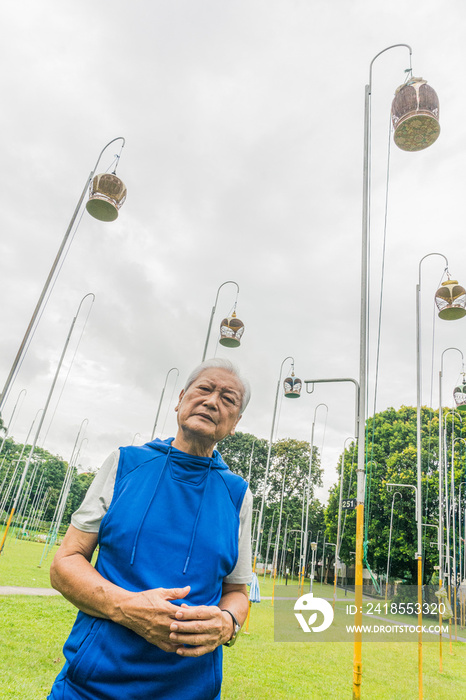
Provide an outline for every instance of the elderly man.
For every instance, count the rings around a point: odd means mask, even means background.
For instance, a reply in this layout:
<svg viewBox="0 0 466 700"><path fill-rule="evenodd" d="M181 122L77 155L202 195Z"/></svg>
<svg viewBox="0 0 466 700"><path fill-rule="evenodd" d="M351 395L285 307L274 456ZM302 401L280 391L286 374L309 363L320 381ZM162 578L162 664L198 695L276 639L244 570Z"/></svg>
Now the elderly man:
<svg viewBox="0 0 466 700"><path fill-rule="evenodd" d="M55 700L219 700L222 675L222 645L232 645L247 614L248 602L246 585L252 577L250 536L252 497L245 481L230 471L215 448L217 442L233 432L249 399L249 387L230 362L218 359L205 362L192 372L176 406L178 429L175 439L153 441L141 447L125 447L111 455L97 474L56 555L51 570L52 585L80 610L64 649L65 664L48 697ZM95 568L89 562L98 543L99 552Z"/></svg>

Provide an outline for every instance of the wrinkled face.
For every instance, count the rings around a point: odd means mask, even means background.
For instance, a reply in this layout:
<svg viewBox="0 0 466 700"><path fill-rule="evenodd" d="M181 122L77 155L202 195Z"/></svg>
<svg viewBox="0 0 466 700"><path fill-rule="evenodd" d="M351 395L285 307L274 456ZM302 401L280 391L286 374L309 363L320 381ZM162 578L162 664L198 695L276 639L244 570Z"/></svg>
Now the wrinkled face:
<svg viewBox="0 0 466 700"><path fill-rule="evenodd" d="M195 439L216 443L228 435L233 434L240 417L243 388L237 377L232 373L220 368L210 368L203 371L195 381L190 385L186 391L182 390L176 410L178 414L178 425L185 435L189 435Z"/></svg>

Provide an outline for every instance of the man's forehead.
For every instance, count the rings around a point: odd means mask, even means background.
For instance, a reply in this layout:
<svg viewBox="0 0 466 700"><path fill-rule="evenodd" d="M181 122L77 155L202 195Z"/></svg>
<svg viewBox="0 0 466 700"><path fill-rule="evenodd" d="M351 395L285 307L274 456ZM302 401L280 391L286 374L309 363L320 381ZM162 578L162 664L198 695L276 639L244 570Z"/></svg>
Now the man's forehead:
<svg viewBox="0 0 466 700"><path fill-rule="evenodd" d="M243 387L241 382L235 374L223 368L207 368L201 372L196 381L196 383L203 380L207 380L226 390L234 391L240 395L243 395Z"/></svg>

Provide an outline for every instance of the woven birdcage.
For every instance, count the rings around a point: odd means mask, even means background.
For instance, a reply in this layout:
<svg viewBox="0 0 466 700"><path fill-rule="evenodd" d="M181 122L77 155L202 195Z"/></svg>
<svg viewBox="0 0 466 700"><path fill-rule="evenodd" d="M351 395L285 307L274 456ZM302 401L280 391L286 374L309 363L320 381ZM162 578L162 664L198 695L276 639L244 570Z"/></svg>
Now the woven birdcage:
<svg viewBox="0 0 466 700"><path fill-rule="evenodd" d="M234 311L231 316L223 319L220 326L220 338L219 343L226 347L238 347L240 344L242 336L244 332L244 324L240 319L236 317L236 313Z"/></svg>
<svg viewBox="0 0 466 700"><path fill-rule="evenodd" d="M413 78L405 84L397 88L391 107L392 122L394 130L394 141L399 148L406 151L418 151L426 148L435 142L440 133L439 116L439 102L436 92L421 78Z"/></svg>
<svg viewBox="0 0 466 700"><path fill-rule="evenodd" d="M466 290L455 280L446 280L437 291L435 295L435 301L439 311L438 312L439 317L444 320L455 320L461 318L466 315Z"/></svg>
<svg viewBox="0 0 466 700"><path fill-rule="evenodd" d="M302 383L301 379L295 377L294 372L290 374L292 375L284 379L284 393L285 397L290 398L297 398L301 395Z"/></svg>
<svg viewBox="0 0 466 700"><path fill-rule="evenodd" d="M465 375L463 375L462 382L455 387L453 394L457 409L461 412L466 412L466 380Z"/></svg>
<svg viewBox="0 0 466 700"><path fill-rule="evenodd" d="M90 196L86 206L87 211L94 217L102 221L114 221L118 216L119 210L126 199L127 191L123 182L114 174L104 173L95 176L92 181L90 188Z"/></svg>

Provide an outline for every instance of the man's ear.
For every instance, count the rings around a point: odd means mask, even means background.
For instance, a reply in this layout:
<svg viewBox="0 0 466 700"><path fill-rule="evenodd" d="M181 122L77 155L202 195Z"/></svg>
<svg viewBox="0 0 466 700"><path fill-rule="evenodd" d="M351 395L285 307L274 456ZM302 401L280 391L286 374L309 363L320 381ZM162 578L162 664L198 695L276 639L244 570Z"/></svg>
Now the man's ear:
<svg viewBox="0 0 466 700"><path fill-rule="evenodd" d="M232 435L236 434L235 433L235 430L238 423L241 420L242 416L241 414L238 419L232 429L229 434Z"/></svg>
<svg viewBox="0 0 466 700"><path fill-rule="evenodd" d="M184 393L184 389L182 389L179 395L178 402L174 409L176 413L178 410L180 405L185 392Z"/></svg>

